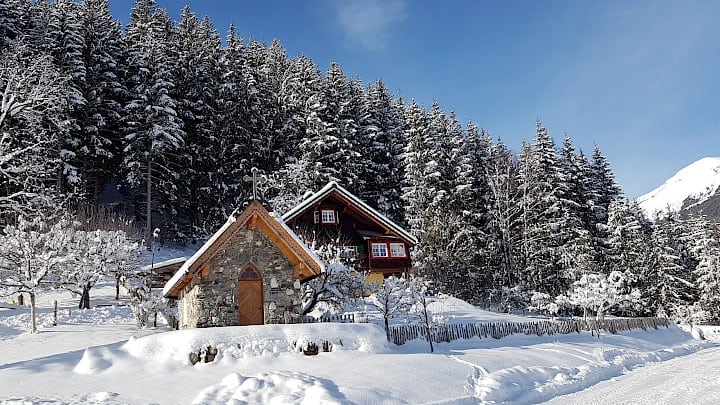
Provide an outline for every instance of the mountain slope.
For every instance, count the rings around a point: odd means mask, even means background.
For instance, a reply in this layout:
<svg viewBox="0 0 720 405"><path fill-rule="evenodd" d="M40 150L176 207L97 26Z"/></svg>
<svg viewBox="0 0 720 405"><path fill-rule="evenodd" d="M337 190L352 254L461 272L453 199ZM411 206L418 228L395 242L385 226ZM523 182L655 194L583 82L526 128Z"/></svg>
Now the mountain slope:
<svg viewBox="0 0 720 405"><path fill-rule="evenodd" d="M720 157L705 157L687 166L679 171L661 186L637 199L638 203L650 218L654 217L657 213L670 211L688 214L702 214L716 218L720 217L720 169Z"/></svg>

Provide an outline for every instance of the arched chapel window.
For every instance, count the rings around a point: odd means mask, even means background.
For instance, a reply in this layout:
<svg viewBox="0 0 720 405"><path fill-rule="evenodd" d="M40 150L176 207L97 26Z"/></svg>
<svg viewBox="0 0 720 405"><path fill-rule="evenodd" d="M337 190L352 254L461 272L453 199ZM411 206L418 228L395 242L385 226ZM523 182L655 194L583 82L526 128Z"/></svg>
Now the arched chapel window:
<svg viewBox="0 0 720 405"><path fill-rule="evenodd" d="M252 267L248 266L244 270L240 276L240 280L259 280L260 278L257 272Z"/></svg>

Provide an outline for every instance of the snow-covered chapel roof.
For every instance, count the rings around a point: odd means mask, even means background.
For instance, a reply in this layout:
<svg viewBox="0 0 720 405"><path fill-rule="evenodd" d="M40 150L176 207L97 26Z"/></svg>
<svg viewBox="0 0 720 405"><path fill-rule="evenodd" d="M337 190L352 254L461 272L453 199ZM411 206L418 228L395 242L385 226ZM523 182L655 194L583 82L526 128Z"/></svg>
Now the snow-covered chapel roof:
<svg viewBox="0 0 720 405"><path fill-rule="evenodd" d="M176 296L179 292L190 280L193 274L210 261L218 250L232 240L232 236L240 229L256 227L265 234L272 233L273 237L271 239L289 259L293 265L296 278L302 279L314 276L324 271L323 261L301 241L297 235L287 226L281 218L267 211L256 199L239 215L231 215L223 226L211 237L204 243L202 247L189 258L167 283L163 289L163 295L167 297Z"/></svg>
<svg viewBox="0 0 720 405"><path fill-rule="evenodd" d="M290 222L308 209L316 204L332 193L336 193L356 207L377 223L389 230L413 245L417 244L417 239L407 231L351 193L333 180L324 187L301 202L282 216L283 221Z"/></svg>

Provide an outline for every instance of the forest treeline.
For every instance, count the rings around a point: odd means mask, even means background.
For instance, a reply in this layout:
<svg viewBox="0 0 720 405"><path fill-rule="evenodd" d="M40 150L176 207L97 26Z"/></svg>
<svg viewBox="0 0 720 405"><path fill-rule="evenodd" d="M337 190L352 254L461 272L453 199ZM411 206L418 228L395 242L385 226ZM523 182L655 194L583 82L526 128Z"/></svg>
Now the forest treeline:
<svg viewBox="0 0 720 405"><path fill-rule="evenodd" d="M2 95L0 114L0 207L4 222L49 211L80 211L98 207L131 217L150 241L156 228L161 238L187 244L206 237L249 197L252 186L242 179L255 166L264 174L263 195L280 213L332 179L410 230L421 241L412 254L417 271L433 281L433 288L474 302L510 309L535 305L540 298L566 295L586 276L622 273L626 292L639 291L641 298L616 304L617 313L651 315L661 313L717 319L720 312L718 261L720 251L716 227L700 218L682 219L670 216L649 221L635 203L624 199L607 160L597 146L589 156L576 149L569 137L557 144L540 122L516 152L473 123L464 125L437 103L427 107L391 94L381 79L368 84L346 75L336 62L323 71L310 59L302 55L289 57L278 39L269 44L243 39L233 25L222 39L210 19L198 17L187 5L176 22L151 0L137 0L125 28L110 13L107 0L57 1L4 0L0 5L0 80Z"/></svg>

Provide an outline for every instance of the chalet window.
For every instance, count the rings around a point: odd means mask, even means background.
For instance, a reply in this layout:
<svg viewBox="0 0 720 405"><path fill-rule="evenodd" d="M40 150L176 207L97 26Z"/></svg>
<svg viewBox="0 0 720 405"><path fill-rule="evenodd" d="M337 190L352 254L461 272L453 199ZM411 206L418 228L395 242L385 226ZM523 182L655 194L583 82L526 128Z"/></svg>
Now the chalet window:
<svg viewBox="0 0 720 405"><path fill-rule="evenodd" d="M313 217L315 225L316 224L320 222L320 214L317 210L313 212Z"/></svg>
<svg viewBox="0 0 720 405"><path fill-rule="evenodd" d="M406 254L405 247L404 243L390 243L390 256L393 257L406 257Z"/></svg>
<svg viewBox="0 0 720 405"><path fill-rule="evenodd" d="M373 243L371 244L371 248L372 256L375 257L388 257L387 243Z"/></svg>
<svg viewBox="0 0 720 405"><path fill-rule="evenodd" d="M321 212L321 220L323 224L333 224L337 222L336 219L335 211L334 210L326 209L322 209Z"/></svg>
<svg viewBox="0 0 720 405"><path fill-rule="evenodd" d="M357 254L357 246L341 246L340 251L340 257L343 258L352 258L356 256Z"/></svg>

